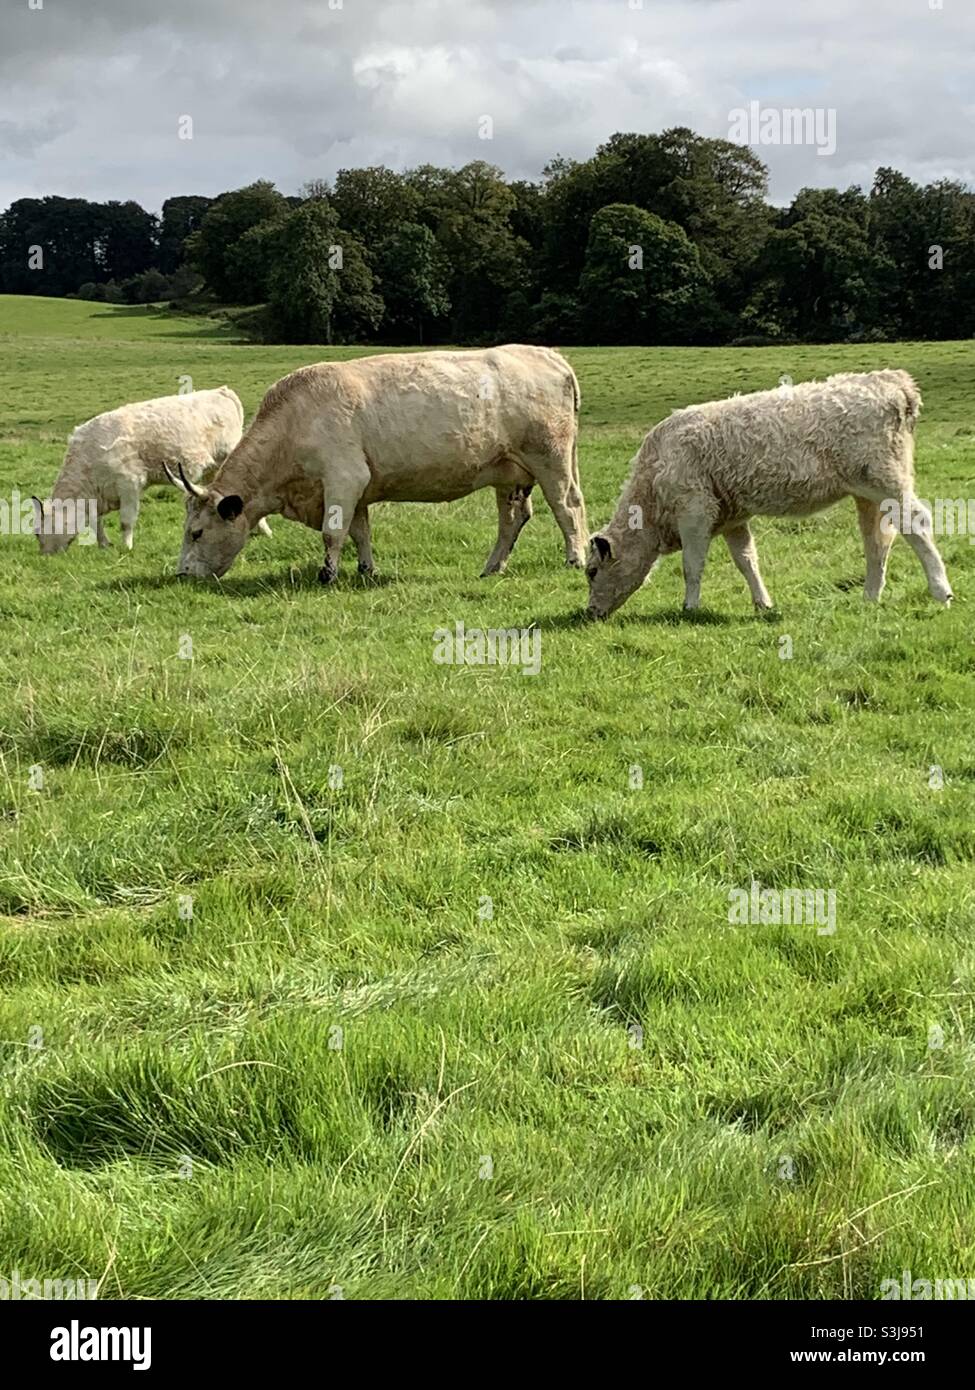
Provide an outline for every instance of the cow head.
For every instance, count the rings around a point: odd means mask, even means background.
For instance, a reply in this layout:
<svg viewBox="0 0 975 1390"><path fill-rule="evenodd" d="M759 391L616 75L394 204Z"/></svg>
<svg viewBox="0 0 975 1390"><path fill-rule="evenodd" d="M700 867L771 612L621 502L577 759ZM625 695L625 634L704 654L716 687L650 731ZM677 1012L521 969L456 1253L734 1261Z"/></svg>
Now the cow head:
<svg viewBox="0 0 975 1390"><path fill-rule="evenodd" d="M250 527L245 515L243 499L237 494L224 495L213 489L199 488L188 480L180 465L178 482L167 467L166 472L172 482L186 493L186 519L178 572L182 576L203 578L220 577L226 573L247 541Z"/></svg>
<svg viewBox="0 0 975 1390"><path fill-rule="evenodd" d="M612 535L600 534L592 536L585 570L589 585L589 597L587 614L590 618L603 619L613 613L642 584L661 552L652 542L645 532L626 532Z"/></svg>
<svg viewBox="0 0 975 1390"><path fill-rule="evenodd" d="M42 500L32 495L34 513L33 531L38 541L41 554L52 555L64 551L77 538L76 511L74 502L57 499Z"/></svg>

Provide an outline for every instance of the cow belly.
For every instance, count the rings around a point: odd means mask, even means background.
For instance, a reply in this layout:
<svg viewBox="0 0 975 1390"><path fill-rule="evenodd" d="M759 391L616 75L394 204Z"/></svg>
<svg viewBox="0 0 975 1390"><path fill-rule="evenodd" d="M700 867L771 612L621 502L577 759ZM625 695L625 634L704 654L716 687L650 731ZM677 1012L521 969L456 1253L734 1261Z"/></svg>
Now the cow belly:
<svg viewBox="0 0 975 1390"><path fill-rule="evenodd" d="M367 501L382 501L444 502L455 500L483 488L514 484L527 484L532 480L515 461L504 455L495 455L483 461L467 456L460 458L454 455L432 459L396 462L370 460L372 482L367 493Z"/></svg>

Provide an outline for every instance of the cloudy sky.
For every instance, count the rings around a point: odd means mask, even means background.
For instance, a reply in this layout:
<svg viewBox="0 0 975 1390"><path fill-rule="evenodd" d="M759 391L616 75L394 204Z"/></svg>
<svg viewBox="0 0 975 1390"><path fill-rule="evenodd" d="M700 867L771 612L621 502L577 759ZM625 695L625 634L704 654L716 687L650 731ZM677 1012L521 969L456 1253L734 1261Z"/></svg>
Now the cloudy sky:
<svg viewBox="0 0 975 1390"><path fill-rule="evenodd" d="M836 109L836 153L820 156L814 146L759 146L770 171L772 199L785 202L802 185L869 185L876 167L888 163L923 181L948 175L975 184L975 6L968 0L880 0L481 0L0 0L0 208L15 198L53 193L99 199L133 197L154 211L173 193L216 193L263 176L291 194L309 177L331 177L338 169L382 162L399 169L424 162L454 165L485 158L513 177L536 177L553 154L584 158L616 130L654 131L685 124L706 135L729 136L729 113L756 100L764 108L807 106ZM191 116L193 139L179 139L180 117ZM478 138L484 115L493 120L493 139Z"/></svg>

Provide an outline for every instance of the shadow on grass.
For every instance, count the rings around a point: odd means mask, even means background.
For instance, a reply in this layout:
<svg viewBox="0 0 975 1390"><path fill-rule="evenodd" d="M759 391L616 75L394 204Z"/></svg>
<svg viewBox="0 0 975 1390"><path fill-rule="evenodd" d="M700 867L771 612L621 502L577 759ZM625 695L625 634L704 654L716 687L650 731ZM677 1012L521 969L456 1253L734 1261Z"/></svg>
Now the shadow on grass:
<svg viewBox="0 0 975 1390"><path fill-rule="evenodd" d="M180 576L174 573L151 575L138 575L106 581L101 587L115 592L172 590L179 592L206 592L234 597L242 597L300 591L318 591L325 599L329 592L364 591L383 588L397 583L395 576L377 575L366 577L354 573L342 574L332 585L324 586L317 580L318 567L295 566L271 574L227 577L208 580Z"/></svg>
<svg viewBox="0 0 975 1390"><path fill-rule="evenodd" d="M90 316L92 320L107 319L117 322L121 319L139 319L157 325L163 323L173 326L152 336L162 338L204 338L218 341L222 344L233 343L246 344L250 340L240 334L240 326L228 320L224 321L209 313L185 314L146 305L114 305ZM239 335L232 339L231 334Z"/></svg>
<svg viewBox="0 0 975 1390"><path fill-rule="evenodd" d="M739 625L754 620L751 614L735 617L709 610L698 610L687 612L681 609L663 609L648 613L629 611L611 615L608 619L597 621L589 619L585 609L580 609L567 614L539 619L535 625L544 630L574 630L591 628L595 632L646 626L678 628L687 626L720 627Z"/></svg>

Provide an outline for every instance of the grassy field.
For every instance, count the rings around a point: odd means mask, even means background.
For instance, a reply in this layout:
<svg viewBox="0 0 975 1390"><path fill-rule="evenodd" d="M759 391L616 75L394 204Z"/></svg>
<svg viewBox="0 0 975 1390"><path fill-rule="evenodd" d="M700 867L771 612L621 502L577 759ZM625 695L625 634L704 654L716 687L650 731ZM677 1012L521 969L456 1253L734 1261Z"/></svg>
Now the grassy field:
<svg viewBox="0 0 975 1390"><path fill-rule="evenodd" d="M940 542L958 600L939 610L908 547L895 544L883 606L863 606L861 546L852 504L803 522L758 522L755 532L777 615L760 621L723 546L711 552L701 616L682 621L676 556L605 626L580 625L585 578L561 567L561 534L541 501L503 579L476 578L494 537L494 497L486 492L447 507L385 506L373 515L378 580L359 580L351 553L334 591L317 586L318 538L278 518L218 586L174 581L184 506L173 490L146 497L132 555L82 546L43 562L31 537L3 536L0 611L11 648L0 674L0 1276L95 1278L104 1297L479 1298L876 1298L884 1278L975 1277L975 1054L973 1050L975 785L974 551L963 536ZM71 426L106 407L195 385L234 385L250 413L277 376L330 350L234 346L213 324L100 305L0 299L0 494L49 490ZM926 396L917 454L921 496L968 496L975 468L972 344L909 344L805 349L569 351L584 395L580 463L592 525L606 520L642 431L675 406L845 368L907 367ZM542 671L440 665L432 661L434 629L458 621L479 628L540 625ZM729 924L729 891L751 884L835 891L836 928Z"/></svg>

